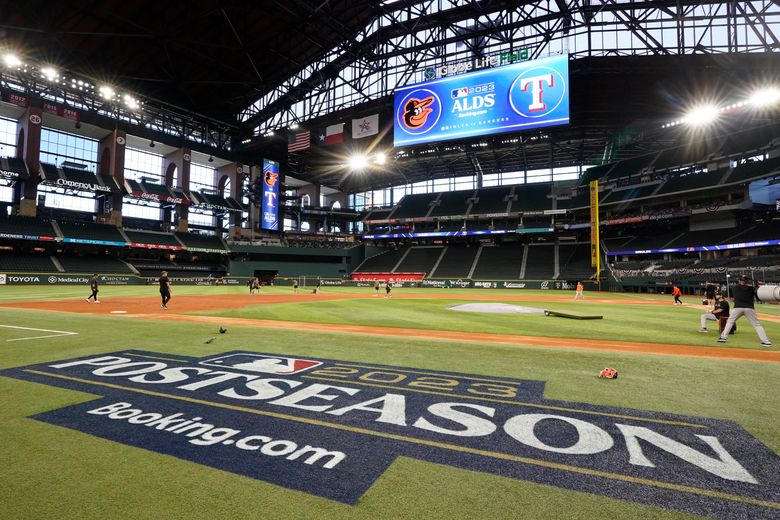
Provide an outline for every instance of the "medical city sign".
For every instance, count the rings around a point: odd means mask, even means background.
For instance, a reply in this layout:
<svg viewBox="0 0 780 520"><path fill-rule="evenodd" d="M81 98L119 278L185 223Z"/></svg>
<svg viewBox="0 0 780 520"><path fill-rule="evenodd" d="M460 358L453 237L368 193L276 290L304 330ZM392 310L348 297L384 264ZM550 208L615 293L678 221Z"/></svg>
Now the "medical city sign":
<svg viewBox="0 0 780 520"><path fill-rule="evenodd" d="M33 419L347 503L353 505L399 455L417 459L718 518L761 518L780 513L780 457L734 422L543 399L544 382L240 351L198 358L129 350L3 370L2 376L75 389L104 397L34 415Z"/></svg>
<svg viewBox="0 0 780 520"><path fill-rule="evenodd" d="M434 80L397 89L394 95L394 147L523 130L569 123L568 54L546 58Z"/></svg>

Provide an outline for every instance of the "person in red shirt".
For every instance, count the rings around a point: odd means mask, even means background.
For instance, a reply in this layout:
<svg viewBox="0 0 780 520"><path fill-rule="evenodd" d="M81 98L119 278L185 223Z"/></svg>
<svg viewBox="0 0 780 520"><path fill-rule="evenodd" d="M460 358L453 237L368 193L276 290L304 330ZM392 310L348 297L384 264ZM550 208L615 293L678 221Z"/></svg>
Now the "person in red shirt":
<svg viewBox="0 0 780 520"><path fill-rule="evenodd" d="M579 298L581 297L584 302L585 299L583 290L584 288L582 283L578 281L576 288L575 297L575 301Z"/></svg>
<svg viewBox="0 0 780 520"><path fill-rule="evenodd" d="M674 302L675 305L683 305L683 303L680 298L682 294L681 290L677 286L673 286L673 290Z"/></svg>

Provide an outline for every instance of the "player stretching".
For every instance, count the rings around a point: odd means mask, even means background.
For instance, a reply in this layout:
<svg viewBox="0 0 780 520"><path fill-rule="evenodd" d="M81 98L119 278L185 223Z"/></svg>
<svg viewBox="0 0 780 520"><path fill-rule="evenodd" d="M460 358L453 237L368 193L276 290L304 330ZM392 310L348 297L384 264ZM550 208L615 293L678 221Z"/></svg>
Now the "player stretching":
<svg viewBox="0 0 780 520"><path fill-rule="evenodd" d="M584 288L581 282L578 282L576 287L575 300L576 302L580 296L583 301L585 300L583 289L584 291Z"/></svg>
<svg viewBox="0 0 780 520"><path fill-rule="evenodd" d="M772 344L763 327L758 320L754 308L754 302L757 298L755 287L751 285L747 285L749 278L745 276L740 276L738 280L739 285L735 286L731 289L731 293L734 300L734 308L720 336L717 341L723 343L727 341L728 336L735 324L736 320L743 316L745 316L753 327L760 339L762 347L771 347Z"/></svg>
<svg viewBox="0 0 780 520"><path fill-rule="evenodd" d="M168 310L167 304L171 298L170 280L169 282L167 271L163 271L162 275L159 279L159 284L162 303L161 308L165 310Z"/></svg>
<svg viewBox="0 0 780 520"><path fill-rule="evenodd" d="M90 287L92 292L90 296L84 300L89 304L92 297L94 299L94 303L99 304L98 295L99 290L98 287L98 274L94 274L90 281Z"/></svg>

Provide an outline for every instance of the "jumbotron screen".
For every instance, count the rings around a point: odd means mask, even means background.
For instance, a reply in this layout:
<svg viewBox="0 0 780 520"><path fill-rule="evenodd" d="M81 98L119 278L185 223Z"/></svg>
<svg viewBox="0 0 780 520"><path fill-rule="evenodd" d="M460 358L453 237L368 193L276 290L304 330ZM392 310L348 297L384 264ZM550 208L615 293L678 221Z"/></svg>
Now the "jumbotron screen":
<svg viewBox="0 0 780 520"><path fill-rule="evenodd" d="M508 132L569 123L568 55L558 55L552 57L513 64L435 80L399 88L394 95L394 147L404 146Z"/></svg>

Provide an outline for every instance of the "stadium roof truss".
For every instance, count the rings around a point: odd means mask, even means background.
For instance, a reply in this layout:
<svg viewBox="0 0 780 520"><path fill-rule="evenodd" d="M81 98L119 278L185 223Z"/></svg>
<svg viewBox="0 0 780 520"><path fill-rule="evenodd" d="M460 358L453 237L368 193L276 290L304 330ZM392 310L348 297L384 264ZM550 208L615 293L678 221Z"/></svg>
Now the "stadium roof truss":
<svg viewBox="0 0 780 520"><path fill-rule="evenodd" d="M780 3L771 0L714 2L673 1L563 0L509 1L398 0L374 3L375 17L357 34L346 29L337 18L325 16L322 20L342 39L333 49L323 49L320 57L303 66L285 81L266 90L260 98L237 115L241 124L252 129L256 135L352 107L390 95L397 87L421 81L425 68L477 59L484 56L521 51L529 59L566 52L574 58L610 56L666 55L780 52ZM308 2L301 0L297 4L309 6Z"/></svg>

